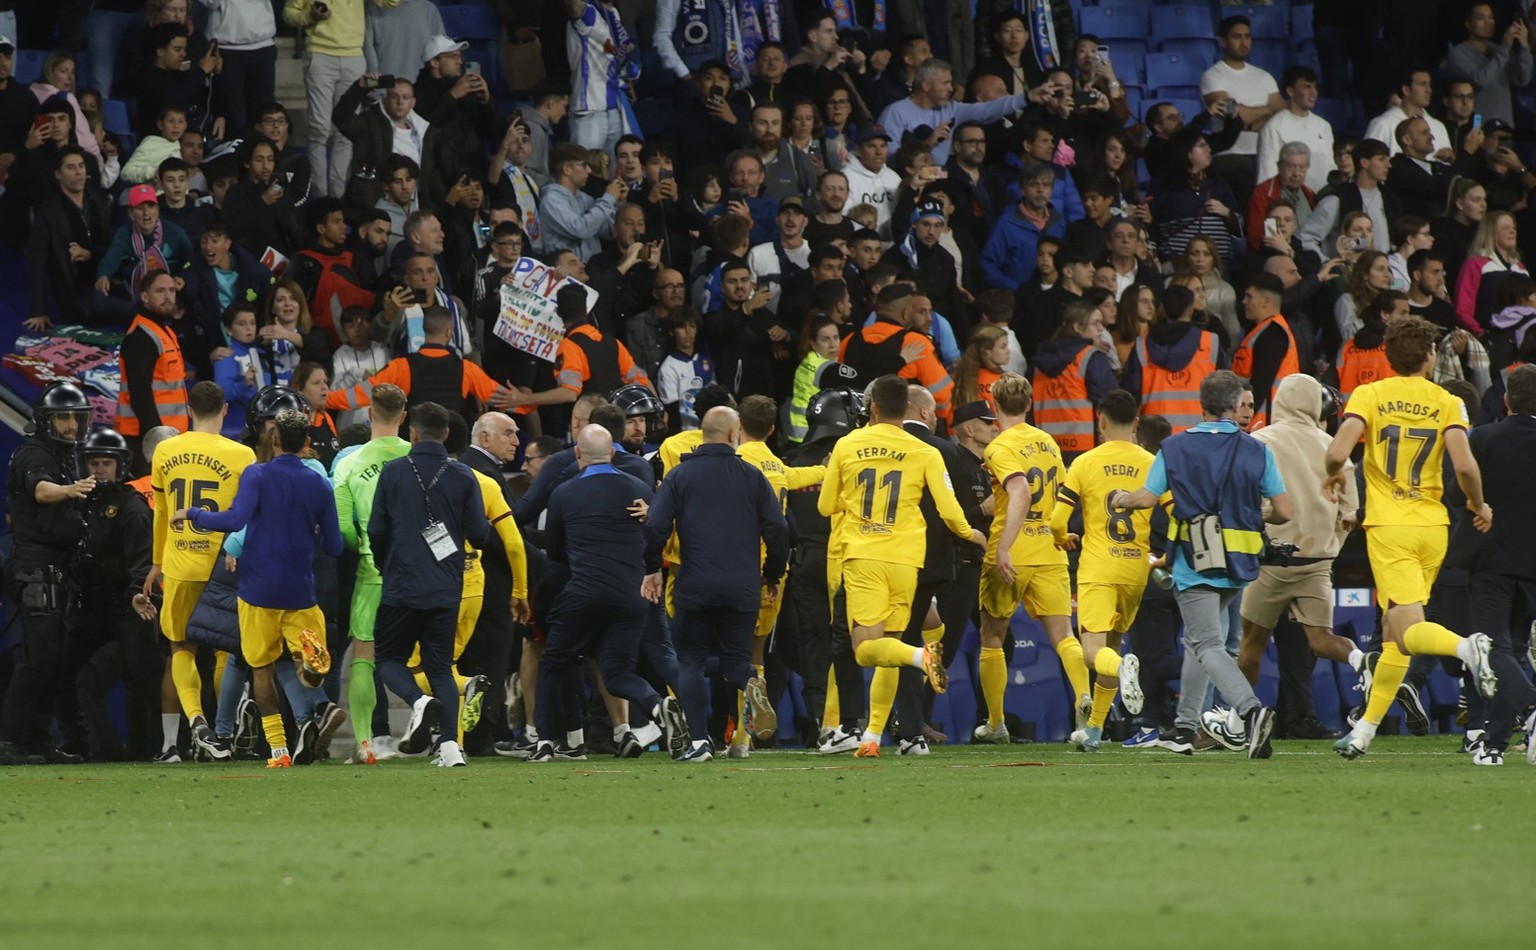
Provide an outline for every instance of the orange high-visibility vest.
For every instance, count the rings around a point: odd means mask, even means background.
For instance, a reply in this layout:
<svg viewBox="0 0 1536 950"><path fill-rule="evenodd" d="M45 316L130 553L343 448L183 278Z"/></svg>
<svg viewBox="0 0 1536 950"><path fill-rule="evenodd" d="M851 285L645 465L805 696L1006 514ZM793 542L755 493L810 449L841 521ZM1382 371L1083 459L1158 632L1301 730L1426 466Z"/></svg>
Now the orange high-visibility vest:
<svg viewBox="0 0 1536 950"><path fill-rule="evenodd" d="M1056 377L1048 376L1037 369L1033 379L1034 396L1033 409L1036 426L1053 436L1062 453L1081 453L1095 446L1095 419L1093 405L1089 399L1085 373L1088 360L1098 351L1090 344Z"/></svg>
<svg viewBox="0 0 1536 950"><path fill-rule="evenodd" d="M1161 415L1170 423L1174 435L1202 422L1203 417L1199 397L1199 382L1217 369L1218 342L1215 332L1198 330L1200 337L1198 348L1187 366L1179 370L1170 370L1151 361L1144 335L1135 342L1135 351L1142 367L1141 388L1142 413L1146 415Z"/></svg>
<svg viewBox="0 0 1536 950"><path fill-rule="evenodd" d="M1286 353L1271 385L1271 391L1265 402L1265 411L1254 416L1265 424L1269 422L1269 412L1273 405L1274 394L1280 381L1289 375L1299 373L1300 369L1295 338L1285 318L1278 314L1260 322L1243 340L1233 358L1232 370L1239 376L1251 380L1253 371L1253 343L1271 324L1278 324L1285 334L1288 344Z"/></svg>
<svg viewBox="0 0 1536 950"><path fill-rule="evenodd" d="M129 335L136 330L144 330L155 343L159 354L153 369L151 384L160 424L175 428L180 432L186 432L190 426L186 387L186 369L178 339L171 329L141 315L135 317L128 331ZM121 384L119 389L116 422L118 431L125 436L141 436L144 428L141 420L136 417L131 404L126 367L119 357Z"/></svg>
<svg viewBox="0 0 1536 950"><path fill-rule="evenodd" d="M1336 362L1340 392L1346 399L1361 385L1396 375L1392 370L1386 356L1384 345L1373 348L1358 347L1351 338L1341 345Z"/></svg>

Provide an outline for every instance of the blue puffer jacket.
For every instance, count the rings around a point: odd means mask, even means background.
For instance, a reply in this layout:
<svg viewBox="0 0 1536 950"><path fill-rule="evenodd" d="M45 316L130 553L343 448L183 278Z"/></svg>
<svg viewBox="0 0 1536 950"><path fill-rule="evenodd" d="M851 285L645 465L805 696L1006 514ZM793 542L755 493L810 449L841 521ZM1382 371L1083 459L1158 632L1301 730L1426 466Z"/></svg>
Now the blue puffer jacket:
<svg viewBox="0 0 1536 950"><path fill-rule="evenodd" d="M217 649L235 653L240 652L240 632L237 614L237 579L235 574L227 570L222 553L216 560L215 568L189 620L186 635L188 641L211 646Z"/></svg>

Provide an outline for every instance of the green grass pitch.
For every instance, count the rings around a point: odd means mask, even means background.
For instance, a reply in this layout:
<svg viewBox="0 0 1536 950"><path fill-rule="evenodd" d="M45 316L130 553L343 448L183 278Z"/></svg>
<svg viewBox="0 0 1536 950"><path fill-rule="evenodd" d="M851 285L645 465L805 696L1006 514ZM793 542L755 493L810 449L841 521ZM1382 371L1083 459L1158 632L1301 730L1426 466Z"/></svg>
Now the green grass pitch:
<svg viewBox="0 0 1536 950"><path fill-rule="evenodd" d="M482 759L448 772L420 760L267 772L258 764L0 769L0 946L7 948L515 948L1005 948L1458 948L1508 946L1528 933L1535 774L1517 753L1501 768L1476 768L1454 752L1456 737L1380 739L1367 759L1346 764L1320 743L1278 742L1273 760L1253 763L1229 752L1186 757L1114 747L1088 757L1062 747L940 748L925 759L830 759L792 751L686 767L657 757L537 765Z"/></svg>

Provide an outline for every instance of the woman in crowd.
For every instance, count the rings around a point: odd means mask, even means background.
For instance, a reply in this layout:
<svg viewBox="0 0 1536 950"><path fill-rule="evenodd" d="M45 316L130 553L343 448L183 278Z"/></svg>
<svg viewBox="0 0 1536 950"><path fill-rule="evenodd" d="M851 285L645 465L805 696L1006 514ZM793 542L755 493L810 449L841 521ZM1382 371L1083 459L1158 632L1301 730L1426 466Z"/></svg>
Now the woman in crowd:
<svg viewBox="0 0 1536 950"><path fill-rule="evenodd" d="M1444 258L1448 287L1453 293L1469 248L1476 236L1478 228L1486 216L1488 208L1486 187L1469 177L1459 177L1453 180L1449 190L1445 214L1431 222L1431 231L1440 254Z"/></svg>
<svg viewBox="0 0 1536 950"><path fill-rule="evenodd" d="M798 100L788 110L784 118L785 136L791 146L807 157L818 175L826 169L822 131L816 106L808 100Z"/></svg>
<svg viewBox="0 0 1536 950"><path fill-rule="evenodd" d="M266 379L269 384L294 386L293 374L302 361L324 364L329 356L328 340L324 330L314 326L309 309L299 285L291 279L284 278L277 281L268 295L267 304L257 338L261 345L261 356Z"/></svg>
<svg viewBox="0 0 1536 950"><path fill-rule="evenodd" d="M77 80L77 63L73 54L66 51L53 51L44 61L41 77L29 87L40 103L56 95L65 97L74 110L74 127L78 130L90 129L89 118L76 94ZM101 162L103 156L99 145L94 136L81 133L78 137L79 145Z"/></svg>
<svg viewBox="0 0 1536 950"><path fill-rule="evenodd" d="M1137 342L1147 334L1157 312L1157 298L1151 287L1137 284L1127 288L1119 299L1112 334L1121 365L1125 367Z"/></svg>
<svg viewBox="0 0 1536 950"><path fill-rule="evenodd" d="M820 372L825 365L836 359L842 339L838 322L825 311L815 310L808 314L800 337L799 348L800 361L795 371L789 413L789 431L785 437L794 444L802 441L808 425L807 413L810 401L821 389Z"/></svg>
<svg viewBox="0 0 1536 950"><path fill-rule="evenodd" d="M1364 314L1378 295L1392 287L1392 274L1387 255L1375 250L1364 251L1351 268L1346 279L1346 291L1336 302L1334 308L1334 318L1341 340L1351 340L1364 324Z"/></svg>
<svg viewBox="0 0 1536 950"><path fill-rule="evenodd" d="M1202 236L1211 239L1217 257L1232 264L1240 257L1243 245L1243 231L1236 198L1226 182L1210 174L1212 155L1210 146L1202 135L1181 133L1174 140L1174 154L1182 157L1182 162L1172 157L1157 188L1153 209L1159 245L1165 257L1181 257L1194 238Z"/></svg>
<svg viewBox="0 0 1536 950"><path fill-rule="evenodd" d="M338 450L337 431L334 420L324 407L329 388L329 374L325 366L320 362L303 361L295 368L292 379L292 388L303 397L314 410L309 439L315 457L328 471Z"/></svg>
<svg viewBox="0 0 1536 950"><path fill-rule="evenodd" d="M957 406L983 399L992 405L991 388L1005 370L1011 355L1007 333L1001 326L983 325L974 330L957 366L955 377Z"/></svg>
<svg viewBox="0 0 1536 950"><path fill-rule="evenodd" d="M1110 358L1101 342L1104 332L1103 316L1098 306L1085 299L1068 304L1063 314L1061 325L1052 337L1040 346L1035 360L1034 389L1037 394L1053 393L1048 403L1043 395L1037 398L1035 409L1036 425L1053 436L1068 463L1095 445L1094 410L1104 395L1118 385Z"/></svg>
<svg viewBox="0 0 1536 950"><path fill-rule="evenodd" d="M1204 286L1206 303L1203 308L1221 322L1229 337L1236 340L1242 334L1237 309L1237 296L1233 286L1222 277L1222 260L1216 243L1204 236L1191 239L1184 254L1183 269L1199 278Z"/></svg>
<svg viewBox="0 0 1536 950"><path fill-rule="evenodd" d="M848 90L839 85L829 84L820 103L822 155L827 170L841 170L849 161L857 141L858 129L854 116L853 100Z"/></svg>
<svg viewBox="0 0 1536 950"><path fill-rule="evenodd" d="M1480 337L1489 325L1499 284L1514 274L1530 276L1520 256L1515 215L1508 211L1494 211L1484 217L1470 246L1456 283L1455 303L1458 316L1463 326Z"/></svg>

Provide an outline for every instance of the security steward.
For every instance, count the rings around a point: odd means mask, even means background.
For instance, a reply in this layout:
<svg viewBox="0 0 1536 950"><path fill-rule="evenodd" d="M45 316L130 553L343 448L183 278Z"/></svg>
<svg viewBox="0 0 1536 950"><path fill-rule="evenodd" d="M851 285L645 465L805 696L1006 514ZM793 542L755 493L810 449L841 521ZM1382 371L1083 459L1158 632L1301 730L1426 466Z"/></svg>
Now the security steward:
<svg viewBox="0 0 1536 950"><path fill-rule="evenodd" d="M127 438L136 451L135 474L147 473L149 460L140 452L142 436L150 429L164 424L184 433L190 427L186 386L187 368L177 336L171 326L177 303L177 281L165 270L150 270L139 281L141 309L128 328L119 352L121 383L118 397L116 430Z"/></svg>
<svg viewBox="0 0 1536 950"><path fill-rule="evenodd" d="M78 609L70 616L71 670L75 690L65 696L65 705L77 695L81 717L69 717L70 723L84 719L91 759L148 761L160 748L159 694L165 659L155 621L156 609L142 591L152 563L153 524L151 511L143 496L124 480L130 468L131 450L125 438L111 428L97 428L88 435L78 452L82 465L96 485L84 502L85 535L70 565L79 588ZM125 684L128 743L125 751L108 713L107 696L119 679Z"/></svg>
<svg viewBox="0 0 1536 950"><path fill-rule="evenodd" d="M935 399L937 415L949 423L954 383L938 358L932 341L920 331L910 328L914 314L913 290L910 284L898 281L882 289L876 297L876 321L844 339L838 360L856 372L859 389L883 375L893 374L926 388Z"/></svg>
<svg viewBox="0 0 1536 950"><path fill-rule="evenodd" d="M5 571L6 595L20 607L22 654L11 680L0 717L0 764L77 764L84 759L55 748L48 730L65 684L67 663L64 615L73 591L67 571L73 551L85 534L81 503L97 485L92 477L77 478L75 449L87 432L92 407L80 387L66 381L46 388L33 408L33 423L10 461L7 484L7 509L14 534L14 551Z"/></svg>
<svg viewBox="0 0 1536 950"><path fill-rule="evenodd" d="M557 349L554 367L555 387L535 393L521 388L514 390L509 406L560 407L561 411L557 419L545 414L542 420L547 431L564 431L566 421L563 407L588 393L607 394L628 383L638 383L654 388L643 368L636 363L623 343L599 330L591 320L587 305L587 289L580 284L568 284L555 292L556 311L563 324L563 337Z"/></svg>
<svg viewBox="0 0 1536 950"><path fill-rule="evenodd" d="M393 359L380 371L351 389L332 391L326 398L325 409L340 411L360 409L371 402L370 394L374 386L386 383L400 387L407 394L407 409L426 402L433 402L470 420L479 417L479 405L487 404L503 410L512 405L511 390L490 378L481 367L458 356L449 346L455 327L454 317L445 307L427 307L423 316L424 341L418 351Z"/></svg>
<svg viewBox="0 0 1536 950"><path fill-rule="evenodd" d="M678 692L689 723L691 744L680 759L695 762L712 759L708 722L709 700L705 668L711 653L718 654L720 673L734 689L745 692L753 675L752 646L758 612L766 591L776 600L788 560L788 529L781 503L761 471L735 453L740 440L740 418L735 410L717 406L701 419L704 442L667 474L645 524L646 597L659 604L662 595L661 552L675 526L682 554L674 597L677 612L676 637L681 677Z"/></svg>

